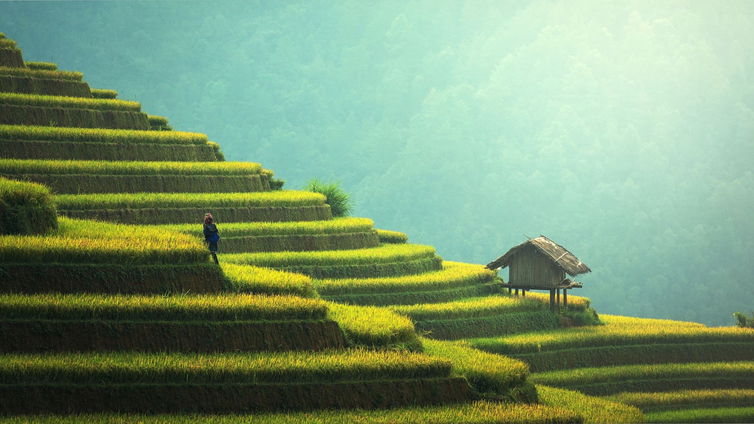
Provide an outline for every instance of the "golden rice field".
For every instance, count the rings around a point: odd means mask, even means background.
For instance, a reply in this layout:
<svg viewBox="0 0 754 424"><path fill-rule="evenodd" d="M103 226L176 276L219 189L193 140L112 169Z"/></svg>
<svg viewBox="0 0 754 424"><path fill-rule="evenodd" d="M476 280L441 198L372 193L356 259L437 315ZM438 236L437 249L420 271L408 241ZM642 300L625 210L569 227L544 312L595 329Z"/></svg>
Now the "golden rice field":
<svg viewBox="0 0 754 424"><path fill-rule="evenodd" d="M0 93L0 104L5 104L23 106L48 107L69 108L75 108L99 110L105 110L126 111L139 112L141 108L140 102L112 99L101 99L77 97L39 95L31 94L7 93Z"/></svg>
<svg viewBox="0 0 754 424"><path fill-rule="evenodd" d="M300 274L276 270L268 268L245 265L238 265L223 262L221 266L226 280L226 290L233 292L244 293L278 295L287 294L305 297L313 297L315 293L310 277Z"/></svg>
<svg viewBox="0 0 754 424"><path fill-rule="evenodd" d="M416 320L445 319L452 319L481 317L541 309L545 307L541 302L509 296L494 295L490 296L464 299L456 301L430 304L402 305L391 306L390 309Z"/></svg>
<svg viewBox="0 0 754 424"><path fill-rule="evenodd" d="M346 264L365 264L398 262L424 258L431 258L435 256L435 249L430 246L411 244L387 244L372 248L349 250L339 250L306 252L267 252L230 254L222 256L226 262L263 266L273 266L277 267L296 266Z"/></svg>
<svg viewBox="0 0 754 424"><path fill-rule="evenodd" d="M13 175L32 174L64 175L68 174L127 175L255 175L260 173L262 169L261 164L250 162L192 162L126 161L96 161L74 160L38 160L16 159L0 159L0 174Z"/></svg>
<svg viewBox="0 0 754 424"><path fill-rule="evenodd" d="M166 208L213 207L276 207L299 206L315 206L324 204L325 197L318 193L302 191L282 190L280 191L240 193L120 193L69 195L61 195L55 196L55 201L59 209L68 210L114 209Z"/></svg>
<svg viewBox="0 0 754 424"><path fill-rule="evenodd" d="M218 320L225 321L252 320L295 320L326 319L327 307L323 301L295 296L275 296L240 294L196 295L188 294L156 295L152 296L136 295L72 294L59 294L52 293L30 295L8 294L0 294L0 316L4 320L25 319L74 320L106 320L153 321L157 320L186 321Z"/></svg>
<svg viewBox="0 0 754 424"><path fill-rule="evenodd" d="M183 384L214 383L242 383L246 384L300 382L319 382L397 378L420 378L443 377L450 375L451 364L445 360L418 353L355 349L351 350L316 352L234 353L206 354L179 354L123 352L107 353L5 354L0 356L0 378L4 384L98 384L105 380L110 384L136 383L141 384L174 382Z"/></svg>
<svg viewBox="0 0 754 424"><path fill-rule="evenodd" d="M397 277L368 278L360 279L349 278L337 279L323 279L314 281L318 291L324 295L337 294L399 292L411 292L415 291L448 289L466 285L476 282L482 283L491 280L495 274L480 265L467 264L458 262L444 261L442 270L413 275L409 275Z"/></svg>
<svg viewBox="0 0 754 424"><path fill-rule="evenodd" d="M0 139L7 140L61 141L66 141L70 142L77 141L94 143L98 142L132 144L138 143L151 144L207 144L208 140L206 134L177 131L163 131L112 129L56 127L43 126L9 125L0 125Z"/></svg>
<svg viewBox="0 0 754 424"><path fill-rule="evenodd" d="M330 220L316 221L272 222L230 223L224 223L220 228L223 237L263 236L276 235L312 235L370 231L373 226L373 221L367 218L343 217ZM180 232L188 234L195 234L202 229L195 224L173 224L171 225L160 225L159 227L167 230Z"/></svg>
<svg viewBox="0 0 754 424"><path fill-rule="evenodd" d="M419 349L420 345L412 323L409 319L384 308L369 306L344 305L327 301L329 317L337 322L350 342L372 348L400 348Z"/></svg>
<svg viewBox="0 0 754 424"><path fill-rule="evenodd" d="M40 70L27 68L9 67L4 67L0 66L0 75L6 75L21 76L45 79L56 79L77 81L81 81L83 78L83 73L72 71L60 71Z"/></svg>

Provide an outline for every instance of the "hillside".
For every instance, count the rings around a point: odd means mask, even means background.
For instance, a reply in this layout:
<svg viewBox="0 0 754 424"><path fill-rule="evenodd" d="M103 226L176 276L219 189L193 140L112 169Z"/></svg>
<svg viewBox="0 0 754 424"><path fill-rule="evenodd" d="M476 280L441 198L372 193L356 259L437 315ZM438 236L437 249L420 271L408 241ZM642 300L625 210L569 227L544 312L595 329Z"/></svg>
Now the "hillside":
<svg viewBox="0 0 754 424"><path fill-rule="evenodd" d="M371 218L333 217L323 194L283 189L274 173L259 163L226 161L218 145L203 134L173 130L166 117L147 115L138 102L118 99L116 90L90 88L80 72L58 70L55 64L25 61L14 41L0 36L0 330L2 358L0 365L0 422L222 422L226 421L293 422L585 422L690 421L695 417L754 420L754 330L706 327L700 324L603 315L598 318L588 298L569 296L569 308L552 313L543 295L514 296L501 289L501 280L484 266L443 260L431 246L409 243L405 234L375 228ZM222 236L218 267L202 244L201 220L207 211L216 217Z"/></svg>

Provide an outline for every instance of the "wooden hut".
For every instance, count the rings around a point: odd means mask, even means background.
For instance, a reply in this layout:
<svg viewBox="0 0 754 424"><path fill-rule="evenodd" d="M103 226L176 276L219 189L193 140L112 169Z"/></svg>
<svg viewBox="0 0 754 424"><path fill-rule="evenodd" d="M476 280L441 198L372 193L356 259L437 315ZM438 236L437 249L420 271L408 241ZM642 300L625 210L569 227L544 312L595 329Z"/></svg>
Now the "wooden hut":
<svg viewBox="0 0 754 424"><path fill-rule="evenodd" d="M488 269L494 270L509 267L509 281L506 286L510 291L515 290L516 294L521 290L524 297L526 290L549 290L551 309L555 310L560 304L560 290L563 290L563 305L567 307L567 289L581 288L581 283L575 282L567 278L565 274L575 277L577 275L590 272L590 268L566 249L544 236L539 236L512 248L502 256L487 265Z"/></svg>

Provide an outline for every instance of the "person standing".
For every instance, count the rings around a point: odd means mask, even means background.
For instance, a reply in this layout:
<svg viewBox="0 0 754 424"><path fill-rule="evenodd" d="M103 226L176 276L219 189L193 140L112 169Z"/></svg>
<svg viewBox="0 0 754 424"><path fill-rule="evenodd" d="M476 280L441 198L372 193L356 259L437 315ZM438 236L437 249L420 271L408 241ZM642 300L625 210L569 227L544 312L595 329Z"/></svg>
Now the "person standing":
<svg viewBox="0 0 754 424"><path fill-rule="evenodd" d="M216 254L218 250L218 242L220 239L219 232L215 223L213 217L211 213L206 213L204 219L203 234L204 232L205 242L208 242L209 249L215 263L219 265L219 262Z"/></svg>

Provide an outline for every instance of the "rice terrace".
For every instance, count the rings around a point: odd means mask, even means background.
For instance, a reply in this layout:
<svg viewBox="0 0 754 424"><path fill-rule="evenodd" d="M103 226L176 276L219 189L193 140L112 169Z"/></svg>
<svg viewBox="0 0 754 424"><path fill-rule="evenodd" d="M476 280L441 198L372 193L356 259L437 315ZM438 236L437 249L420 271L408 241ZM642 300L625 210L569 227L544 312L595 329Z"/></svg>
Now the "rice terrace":
<svg viewBox="0 0 754 424"><path fill-rule="evenodd" d="M203 2L0 2L0 107L0 423L529 423L754 422L754 290L727 284L752 270L750 209L733 207L754 202L751 168L731 180L703 166L710 155L734 168L751 161L752 122L712 134L721 139L747 138L748 147L690 148L661 160L663 173L676 178L686 154L719 189L688 209L671 193L646 192L646 202L620 200L620 192L666 183L658 177L641 180L651 165L630 155L661 157L666 147L636 143L615 162L589 154L627 133L658 141L675 127L645 129L638 118L629 128L589 132L600 141L578 153L592 162L569 157L570 128L594 124L579 109L604 81L596 70L556 95L521 94L518 90L552 89L558 61L580 60L569 72L595 65L601 44L567 31L594 26L600 43L637 33L653 41L674 33L698 89L752 83L751 38L737 37L754 25L754 7L748 2L702 5L678 1L647 2L534 1L344 2L218 2L216 11ZM699 300L696 286L654 276L652 258L684 252L672 265L680 280L709 267L699 252L736 258L736 266L716 262L707 298ZM731 21L730 42L692 50L691 35L711 13L705 7L722 9L713 19ZM616 253L616 233L657 220L664 228L654 240ZM481 41L454 45L455 36L476 41L498 21L511 28L488 39L530 46L512 55ZM610 173L633 172L617 190L604 175L584 185L578 172L592 173L604 160ZM535 109L549 110L558 121L536 136L526 124ZM518 59L532 63L530 81L523 72L513 85L501 82ZM706 73L692 58L723 50L720 68ZM591 46L567 54L549 44L566 35ZM657 85L658 96L694 102L679 86ZM620 54L641 61L657 44L648 41ZM668 209L709 219L676 232L675 222L692 222L688 215L664 215ZM619 225L595 219L592 233L573 223L616 214ZM424 34L422 29L453 26L452 22L478 22L478 27L465 27ZM506 115L505 149L484 141L499 136L502 115ZM607 121L614 106L602 101L590 112ZM745 118L754 116L750 97L734 102ZM646 60L629 71L640 79L654 72ZM492 74L486 86L473 81L483 63ZM610 196L604 208L572 200ZM270 85L287 95L252 98L237 93L270 93ZM638 114L658 98L647 97L629 107ZM168 22L164 40L150 37L165 18ZM371 72L385 72L382 89L374 88ZM541 222L542 230L532 234L518 222ZM228 50L207 47L216 36L228 42ZM85 34L69 49L57 43L73 42L72 27ZM238 127L246 133L225 143L222 136ZM77 52L99 58L94 72ZM554 22L545 28L529 29L537 17ZM719 253L712 232L726 239L725 253ZM233 68L241 60L255 63L255 71ZM618 103L628 108L637 84ZM566 200L550 203L553 185ZM230 24L249 18L247 33ZM723 298L735 298L741 309L729 309ZM692 305L665 311L657 303ZM712 127L687 133L709 135L720 128ZM443 91L452 78L470 79ZM429 55L441 41L454 46ZM369 104L394 105L378 114ZM452 245L470 252L454 259ZM541 170L530 165L556 156ZM631 263L631 275L612 263ZM720 84L729 66L738 73ZM218 78L197 82L206 70ZM373 217L350 216L363 210L375 212ZM255 58L258 45L274 46ZM432 187L417 195L409 186ZM723 104L700 94L701 103ZM349 139L354 147L327 141ZM456 69L434 74L426 68ZM338 104L346 94L354 103Z"/></svg>

